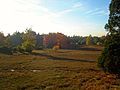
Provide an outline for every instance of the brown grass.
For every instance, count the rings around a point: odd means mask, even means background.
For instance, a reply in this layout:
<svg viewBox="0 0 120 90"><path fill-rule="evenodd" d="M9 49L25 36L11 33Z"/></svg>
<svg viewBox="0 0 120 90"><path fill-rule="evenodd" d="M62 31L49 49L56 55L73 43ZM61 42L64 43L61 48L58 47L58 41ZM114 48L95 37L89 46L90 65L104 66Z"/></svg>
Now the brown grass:
<svg viewBox="0 0 120 90"><path fill-rule="evenodd" d="M33 55L8 55L0 54L0 90L119 90L120 88L120 79L117 79L115 75L107 74L100 70L97 66L97 59L101 52L101 51L73 50L60 50L56 51L50 50L41 50L39 51L33 51Z"/></svg>

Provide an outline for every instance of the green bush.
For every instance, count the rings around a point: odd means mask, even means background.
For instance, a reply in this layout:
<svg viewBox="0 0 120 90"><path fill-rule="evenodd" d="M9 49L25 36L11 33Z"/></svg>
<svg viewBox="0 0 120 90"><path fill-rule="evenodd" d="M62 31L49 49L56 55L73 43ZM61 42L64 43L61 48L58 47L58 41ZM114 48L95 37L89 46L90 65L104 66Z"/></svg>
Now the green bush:
<svg viewBox="0 0 120 90"><path fill-rule="evenodd" d="M17 46L15 50L18 52L23 53L24 51L24 50L20 45L18 46Z"/></svg>
<svg viewBox="0 0 120 90"><path fill-rule="evenodd" d="M120 75L120 35L118 34L110 36L109 37L106 41L105 45L105 49L103 51L101 56L99 57L98 62L98 66L100 67L105 71L112 73L119 73Z"/></svg>
<svg viewBox="0 0 120 90"><path fill-rule="evenodd" d="M36 51L37 50L43 50L44 48L42 45L36 48L35 46Z"/></svg>
<svg viewBox="0 0 120 90"><path fill-rule="evenodd" d="M0 47L0 53L8 54L12 54L12 49L7 47L1 46Z"/></svg>
<svg viewBox="0 0 120 90"><path fill-rule="evenodd" d="M34 48L34 44L28 41L25 41L22 45L20 49L24 51L24 52L28 52L31 53Z"/></svg>

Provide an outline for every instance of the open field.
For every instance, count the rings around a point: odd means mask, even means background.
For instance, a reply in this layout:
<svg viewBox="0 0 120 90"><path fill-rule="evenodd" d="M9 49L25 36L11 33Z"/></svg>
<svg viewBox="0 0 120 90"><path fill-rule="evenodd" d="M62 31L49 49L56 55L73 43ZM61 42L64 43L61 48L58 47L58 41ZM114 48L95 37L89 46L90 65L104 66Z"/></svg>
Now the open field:
<svg viewBox="0 0 120 90"><path fill-rule="evenodd" d="M120 79L117 79L115 75L107 74L106 74L97 67L97 59L101 52L102 51L96 50L60 50L56 51L50 50L37 50L32 52L34 53L31 55L18 55L16 54L12 55L8 55L0 54L0 90L120 90Z"/></svg>

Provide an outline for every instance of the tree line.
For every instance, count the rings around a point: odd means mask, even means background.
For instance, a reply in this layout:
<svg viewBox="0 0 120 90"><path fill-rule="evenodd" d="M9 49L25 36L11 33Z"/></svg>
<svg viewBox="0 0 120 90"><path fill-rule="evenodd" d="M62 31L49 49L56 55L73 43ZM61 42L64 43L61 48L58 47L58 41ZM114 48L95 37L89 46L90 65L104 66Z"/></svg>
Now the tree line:
<svg viewBox="0 0 120 90"><path fill-rule="evenodd" d="M61 33L56 33L42 34L37 33L39 34L37 34L34 30L33 32L32 28L27 28L25 31L20 33L21 32L14 32L11 36L9 33L6 37L1 31L0 34L0 52L6 53L19 52L23 53L24 52L29 52L31 53L33 49L44 49L48 48L59 49L79 49L81 45L103 45L105 38L105 36L99 37L95 36L93 37L90 35L85 37L81 36L67 36Z"/></svg>

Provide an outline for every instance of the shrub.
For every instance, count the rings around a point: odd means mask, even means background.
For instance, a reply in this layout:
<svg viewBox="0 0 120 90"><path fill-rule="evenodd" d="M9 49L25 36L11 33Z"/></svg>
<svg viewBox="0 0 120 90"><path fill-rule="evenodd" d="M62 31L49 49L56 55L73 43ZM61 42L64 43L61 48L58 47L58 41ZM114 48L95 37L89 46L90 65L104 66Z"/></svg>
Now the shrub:
<svg viewBox="0 0 120 90"><path fill-rule="evenodd" d="M1 46L0 49L0 53L8 54L12 54L12 49L4 46Z"/></svg>
<svg viewBox="0 0 120 90"><path fill-rule="evenodd" d="M24 52L28 52L31 53L34 48L34 44L28 41L25 41L22 45L20 49L24 51Z"/></svg>
<svg viewBox="0 0 120 90"><path fill-rule="evenodd" d="M39 50L43 50L44 48L42 45L36 48L34 49Z"/></svg>
<svg viewBox="0 0 120 90"><path fill-rule="evenodd" d="M56 45L53 47L53 50L57 50L60 49L60 46Z"/></svg>
<svg viewBox="0 0 120 90"><path fill-rule="evenodd" d="M23 50L22 45L21 47L20 45L16 47L16 51L22 53L24 52L24 48Z"/></svg>

